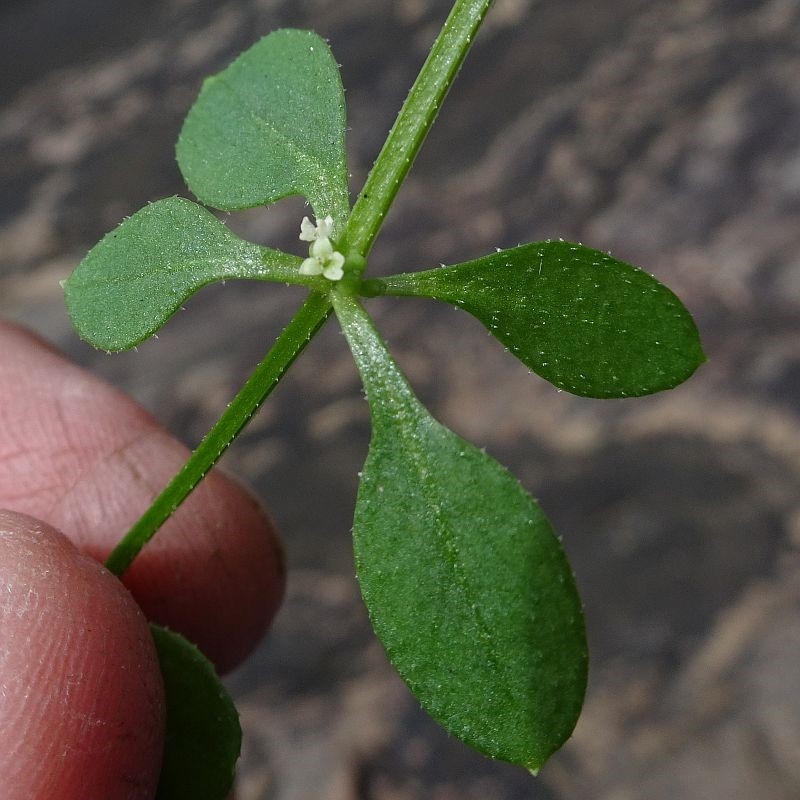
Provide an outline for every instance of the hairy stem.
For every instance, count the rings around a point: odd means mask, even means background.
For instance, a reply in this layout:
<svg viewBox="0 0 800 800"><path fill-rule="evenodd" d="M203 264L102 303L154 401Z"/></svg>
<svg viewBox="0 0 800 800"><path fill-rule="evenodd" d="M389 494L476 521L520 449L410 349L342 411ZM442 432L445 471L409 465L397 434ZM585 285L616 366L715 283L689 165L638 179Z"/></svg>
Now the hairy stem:
<svg viewBox="0 0 800 800"><path fill-rule="evenodd" d="M420 148L491 4L492 0L457 0L432 48L397 118L356 202L339 245L342 252L354 252L366 257L390 207Z"/></svg>
<svg viewBox="0 0 800 800"><path fill-rule="evenodd" d="M329 316L332 307L326 295L313 292L279 337L217 422L201 442L186 463L110 554L105 565L113 573L119 576L125 572L143 547L193 490L246 425L292 363Z"/></svg>

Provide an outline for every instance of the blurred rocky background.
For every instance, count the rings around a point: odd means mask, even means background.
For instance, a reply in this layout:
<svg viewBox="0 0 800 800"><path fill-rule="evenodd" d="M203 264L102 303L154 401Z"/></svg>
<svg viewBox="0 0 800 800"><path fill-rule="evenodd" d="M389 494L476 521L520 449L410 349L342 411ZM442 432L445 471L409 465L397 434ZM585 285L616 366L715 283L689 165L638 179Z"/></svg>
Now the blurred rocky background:
<svg viewBox="0 0 800 800"><path fill-rule="evenodd" d="M370 306L417 390L439 418L506 464L540 500L565 541L585 600L593 662L586 708L572 740L535 780L522 770L489 762L448 736L426 717L393 672L370 631L354 580L348 537L357 479L368 441L368 416L354 368L334 322L328 324L223 463L251 482L270 505L287 542L290 573L288 600L261 650L230 679L247 731L239 784L240 800L487 800L668 800L789 800L800 796L800 232L800 4L795 0L498 0L373 252L376 274L456 262L519 243L561 235L645 267L677 292L696 316L710 360L686 385L663 395L628 401L590 401L559 393L510 358L468 315L425 301L373 301ZM312 27L328 39L342 67L350 117L349 152L354 190L359 187L450 4L444 0L138 0L7 0L0 8L0 312L30 326L92 370L133 394L189 444L197 443L301 301L302 292L274 285L231 284L202 291L154 340L123 356L95 353L76 339L65 314L58 283L103 234L148 201L185 191L174 160L173 143L203 76L219 69L262 34L281 26ZM270 209L231 215L227 221L242 236L300 253L301 200L290 199Z"/></svg>

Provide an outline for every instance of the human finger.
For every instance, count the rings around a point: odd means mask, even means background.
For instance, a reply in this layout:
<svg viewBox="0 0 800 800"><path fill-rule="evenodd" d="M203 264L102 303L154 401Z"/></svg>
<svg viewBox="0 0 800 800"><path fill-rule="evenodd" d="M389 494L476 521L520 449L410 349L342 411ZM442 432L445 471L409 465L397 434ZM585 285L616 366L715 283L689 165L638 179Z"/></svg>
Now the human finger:
<svg viewBox="0 0 800 800"><path fill-rule="evenodd" d="M155 795L164 743L164 691L153 641L146 619L125 587L96 561L81 553L57 530L28 516L0 510L0 757L0 779L5 800L77 800L88 797L127 800L150 800Z"/></svg>
<svg viewBox="0 0 800 800"><path fill-rule="evenodd" d="M188 454L143 408L107 384L77 367L29 332L0 321L0 427L5 433L0 445L0 505L46 520L59 528L84 552L103 561L123 534L183 464ZM200 647L222 672L239 663L258 642L280 603L284 586L283 554L271 520L247 489L214 470L143 551L122 579L148 617L183 634Z"/></svg>

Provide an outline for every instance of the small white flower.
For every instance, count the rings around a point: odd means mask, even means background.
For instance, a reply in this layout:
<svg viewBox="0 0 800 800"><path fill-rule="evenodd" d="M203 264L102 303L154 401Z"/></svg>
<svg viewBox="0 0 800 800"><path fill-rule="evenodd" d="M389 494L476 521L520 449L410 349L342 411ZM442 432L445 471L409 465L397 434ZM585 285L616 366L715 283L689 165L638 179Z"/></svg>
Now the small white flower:
<svg viewBox="0 0 800 800"><path fill-rule="evenodd" d="M340 280L343 276L344 255L334 250L329 238L333 228L333 218L329 216L314 225L308 217L304 217L301 223L300 241L310 242L309 255L302 263L299 270L301 274L310 276L321 275L332 281Z"/></svg>
<svg viewBox="0 0 800 800"><path fill-rule="evenodd" d="M299 238L301 241L312 242L318 239L329 238L333 228L333 218L329 216L319 222L315 226L306 215L301 222L301 232Z"/></svg>

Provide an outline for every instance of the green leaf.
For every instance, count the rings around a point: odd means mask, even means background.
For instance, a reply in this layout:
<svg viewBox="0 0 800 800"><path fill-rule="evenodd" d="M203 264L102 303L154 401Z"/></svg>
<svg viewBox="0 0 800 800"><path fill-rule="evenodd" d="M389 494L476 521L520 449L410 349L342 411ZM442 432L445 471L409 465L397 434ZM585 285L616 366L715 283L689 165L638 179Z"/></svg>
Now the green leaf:
<svg viewBox="0 0 800 800"><path fill-rule="evenodd" d="M238 57L227 69L205 81L199 96L186 118L177 146L178 164L190 188L204 204L229 211L266 204L291 194L302 194L309 200L318 219L331 214L340 226L349 212L345 135L346 120L344 94L338 67L325 41L312 32L288 29L272 32Z"/></svg>
<svg viewBox="0 0 800 800"><path fill-rule="evenodd" d="M190 295L209 283L232 278L245 278L297 283L312 285L312 281L298 273L301 258L242 241L205 209L186 199L171 197L146 206L105 236L87 255L64 284L68 312L80 336L95 347L111 351L123 350L134 346L159 329Z"/></svg>
<svg viewBox="0 0 800 800"><path fill-rule="evenodd" d="M568 738L577 720L586 686L587 651L581 605L564 552L538 505L502 466L434 420L416 398L363 310L354 299L334 295L334 305L364 381L373 421L373 434L359 489L353 532L357 574L371 621L393 664L427 711L455 735L489 756L536 769Z"/></svg>
<svg viewBox="0 0 800 800"><path fill-rule="evenodd" d="M705 359L695 323L682 303L672 292L647 273L597 250L562 241L545 241L502 251L470 262L384 279L385 294L435 297L464 309L478 318L492 334L532 370L561 389L586 397L611 398L645 395L674 387L688 378Z"/></svg>
<svg viewBox="0 0 800 800"><path fill-rule="evenodd" d="M197 648L180 635L157 625L151 625L166 691L166 743L156 800L224 800L232 787L235 767L240 752L241 730L237 711L210 662Z"/></svg>

